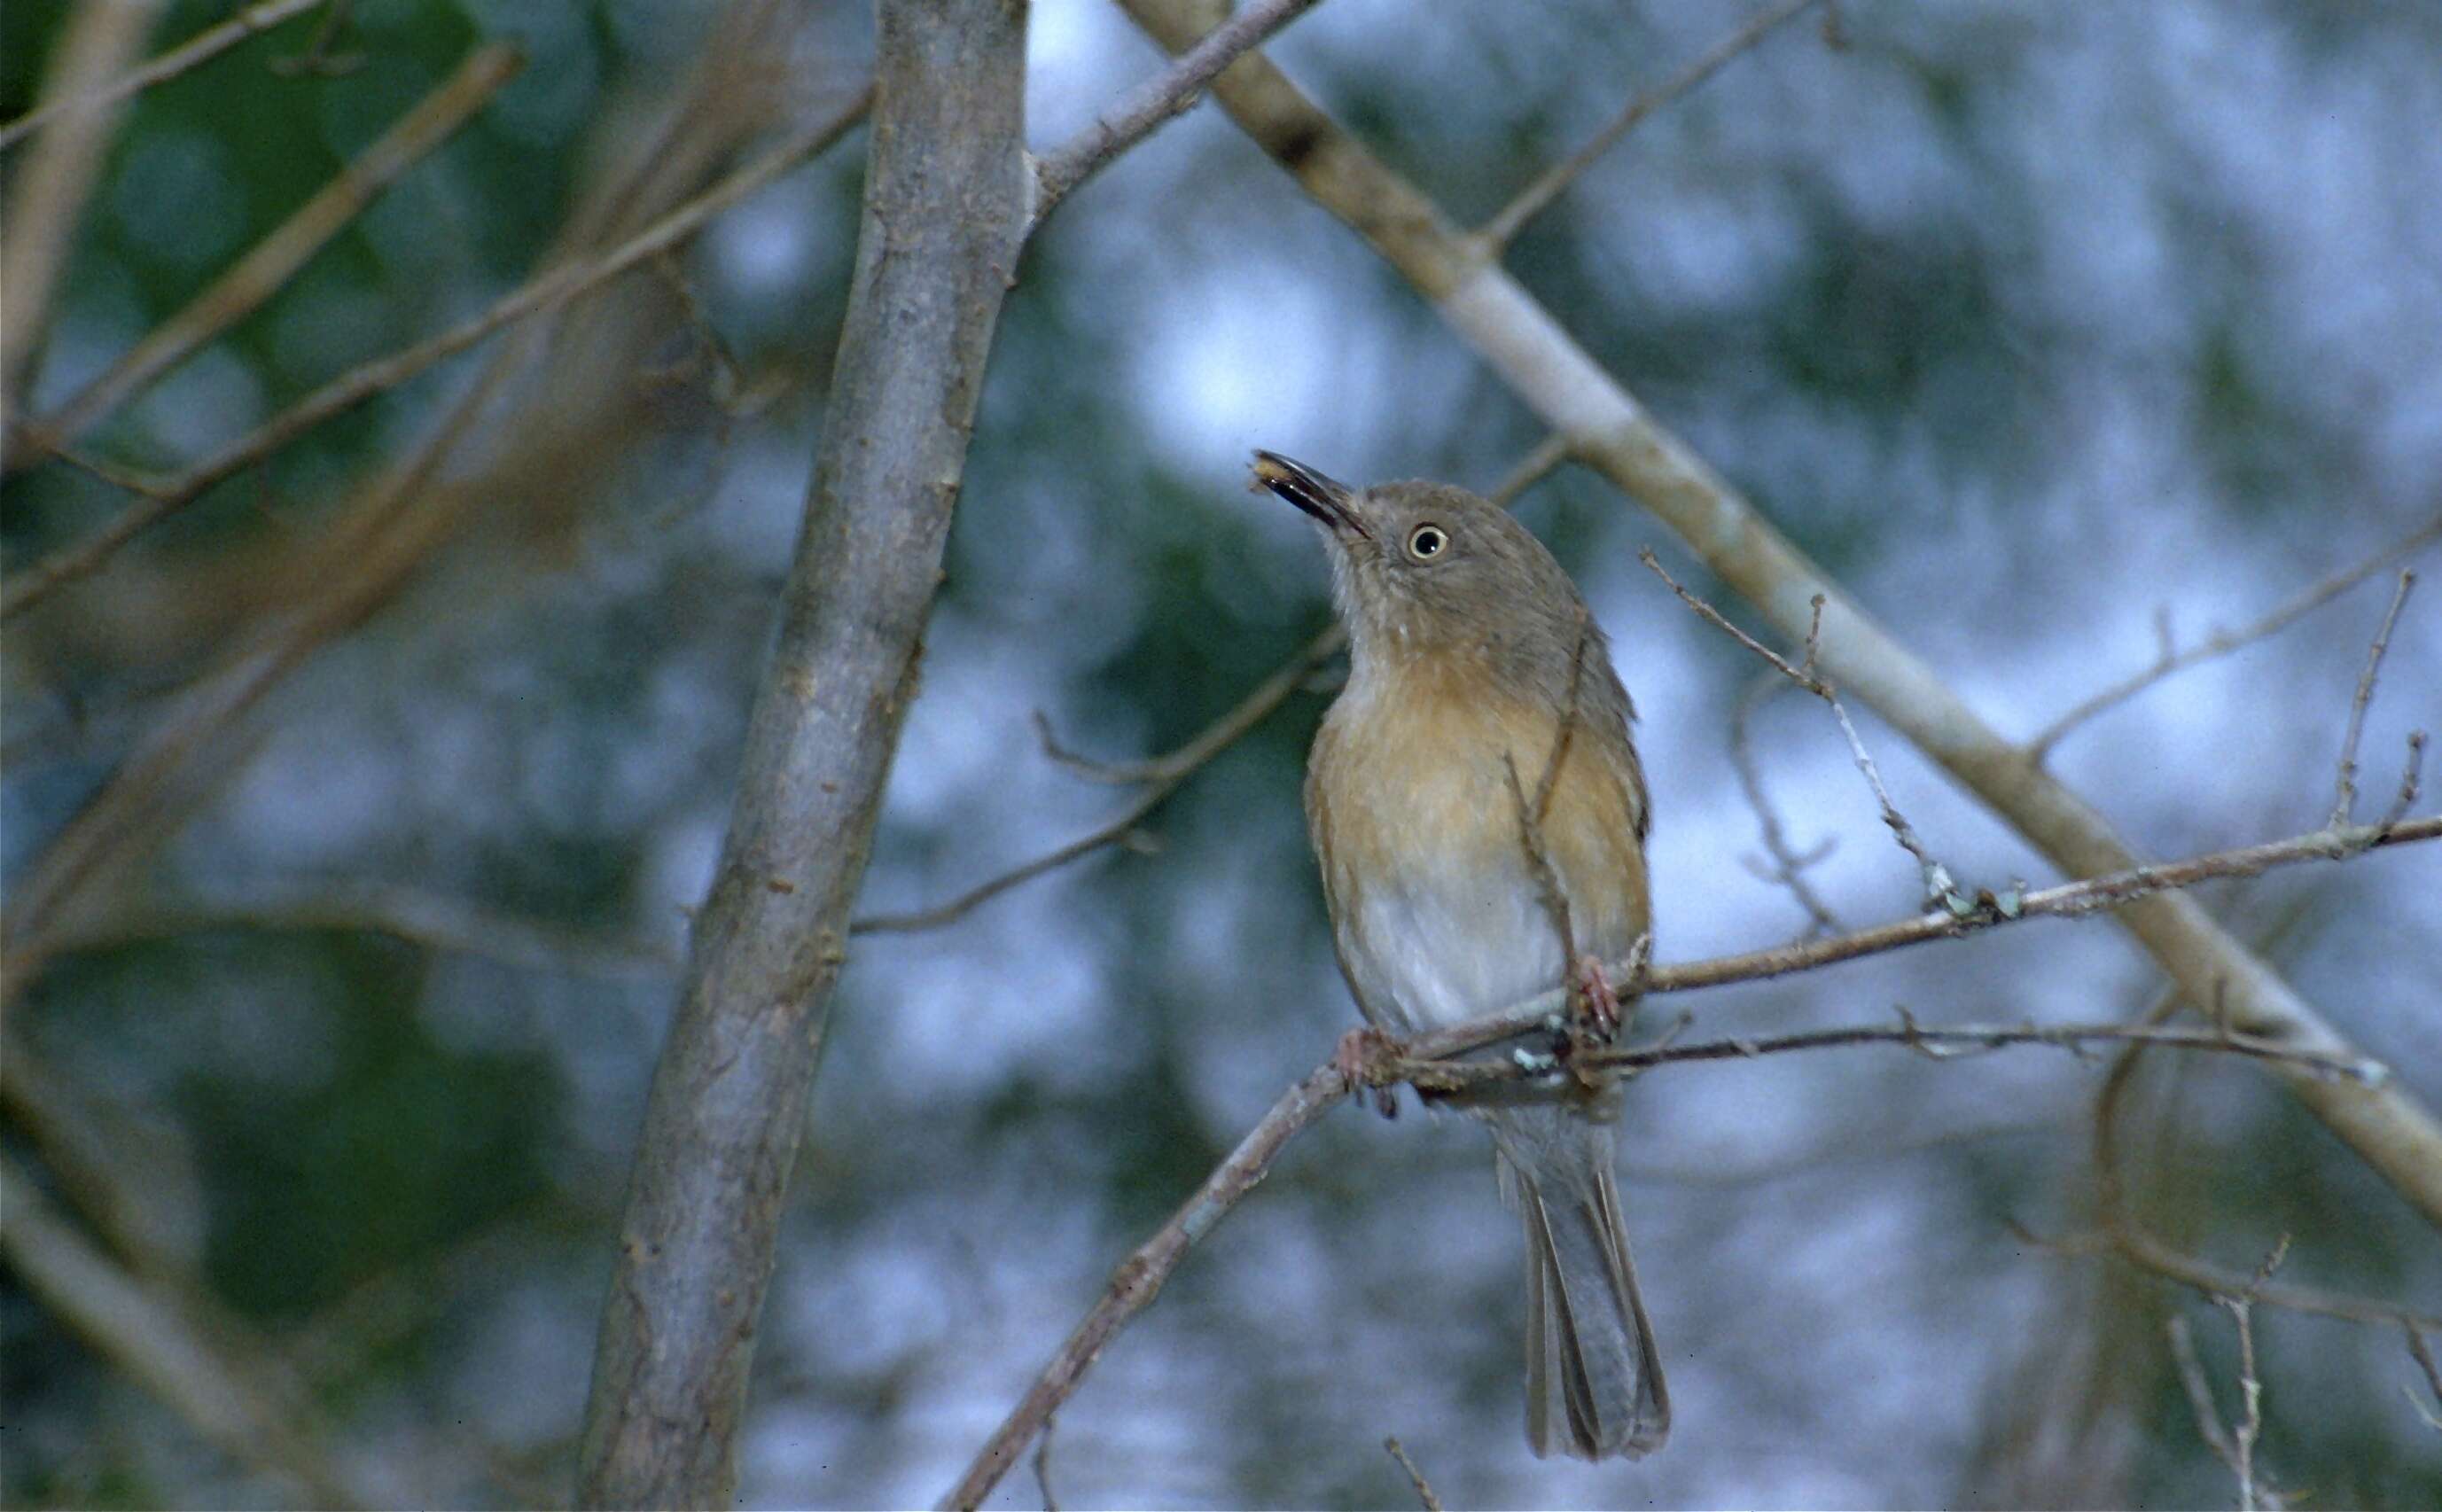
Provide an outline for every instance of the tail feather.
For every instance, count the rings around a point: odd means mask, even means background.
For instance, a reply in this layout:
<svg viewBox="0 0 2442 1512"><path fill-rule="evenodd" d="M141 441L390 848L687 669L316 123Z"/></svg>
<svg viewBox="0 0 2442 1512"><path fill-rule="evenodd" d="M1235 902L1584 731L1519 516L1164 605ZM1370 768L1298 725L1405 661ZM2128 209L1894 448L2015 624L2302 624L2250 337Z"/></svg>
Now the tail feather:
<svg viewBox="0 0 2442 1512"><path fill-rule="evenodd" d="M1531 1447L1540 1457L1558 1449L1579 1458L1639 1457L1660 1448L1668 1434L1669 1408L1661 1364L1636 1282L1608 1161L1595 1167L1591 1181L1539 1179L1537 1172L1514 1172L1528 1243L1527 1426Z"/></svg>

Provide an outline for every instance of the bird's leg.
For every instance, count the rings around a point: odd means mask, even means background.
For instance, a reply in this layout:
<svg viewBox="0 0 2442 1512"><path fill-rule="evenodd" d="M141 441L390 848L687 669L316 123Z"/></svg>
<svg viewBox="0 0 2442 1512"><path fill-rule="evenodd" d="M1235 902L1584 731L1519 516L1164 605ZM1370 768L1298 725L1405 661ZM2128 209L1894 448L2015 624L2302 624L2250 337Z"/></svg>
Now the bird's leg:
<svg viewBox="0 0 2442 1512"><path fill-rule="evenodd" d="M1615 1038L1624 1022L1621 1001L1610 983L1599 958L1588 953L1578 958L1574 975L1572 999L1573 1008L1594 1039L1608 1044Z"/></svg>
<svg viewBox="0 0 2442 1512"><path fill-rule="evenodd" d="M1370 1023L1348 1030L1339 1040L1333 1058L1334 1065L1359 1098L1370 1088L1376 1108L1386 1119L1396 1118L1395 1087L1386 1084L1389 1071L1400 1057L1402 1047L1396 1040Z"/></svg>

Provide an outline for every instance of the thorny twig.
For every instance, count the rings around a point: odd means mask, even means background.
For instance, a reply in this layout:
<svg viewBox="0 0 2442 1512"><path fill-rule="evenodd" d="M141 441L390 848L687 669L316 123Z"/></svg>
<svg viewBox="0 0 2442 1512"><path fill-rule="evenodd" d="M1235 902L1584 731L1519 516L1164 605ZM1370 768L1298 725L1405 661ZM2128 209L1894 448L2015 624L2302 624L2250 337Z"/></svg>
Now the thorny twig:
<svg viewBox="0 0 2442 1512"><path fill-rule="evenodd" d="M2356 793L2357 756L2365 716L2395 624L2417 578L2415 571L2403 569L2399 574L2394 595L2369 648L2366 664L2355 689L2338 767L2335 802L2330 821L2331 828L2340 828L2351 823Z"/></svg>

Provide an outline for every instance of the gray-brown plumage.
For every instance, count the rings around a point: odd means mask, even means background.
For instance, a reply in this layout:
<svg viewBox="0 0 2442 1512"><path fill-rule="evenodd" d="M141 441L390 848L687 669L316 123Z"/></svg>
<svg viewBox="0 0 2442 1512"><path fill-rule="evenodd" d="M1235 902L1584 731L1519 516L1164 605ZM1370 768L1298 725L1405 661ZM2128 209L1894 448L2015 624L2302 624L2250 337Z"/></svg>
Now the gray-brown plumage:
<svg viewBox="0 0 2442 1512"><path fill-rule="evenodd" d="M1633 710L1573 583L1532 534L1489 502L1449 484L1396 482L1356 491L1276 454L1257 452L1256 480L1314 517L1328 544L1338 607L1352 634L1351 679L1325 717L1310 759L1305 800L1342 970L1367 1020L1397 1034L1461 1022L1553 988L1576 973L1527 854L1512 774L1531 793L1566 729L1539 829L1582 957L1618 959L1650 928L1646 865L1647 790L1628 729ZM1504 1193L1522 1214L1528 1246L1527 1429L1536 1453L1637 1457L1661 1446L1669 1425L1667 1395L1622 1226L1613 1164L1614 1089L1592 1099L1573 1092L1473 1104L1493 1134Z"/></svg>

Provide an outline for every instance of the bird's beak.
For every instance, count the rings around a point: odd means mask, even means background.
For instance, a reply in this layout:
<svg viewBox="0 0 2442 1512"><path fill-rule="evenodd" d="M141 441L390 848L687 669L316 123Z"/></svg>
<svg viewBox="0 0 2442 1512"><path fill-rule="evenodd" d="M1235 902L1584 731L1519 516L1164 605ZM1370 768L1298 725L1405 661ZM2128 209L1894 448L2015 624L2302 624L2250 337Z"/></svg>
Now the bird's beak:
<svg viewBox="0 0 2442 1512"><path fill-rule="evenodd" d="M1256 450L1252 466L1253 485L1267 488L1336 532L1344 531L1370 538L1370 534L1351 507L1353 492L1343 484L1302 464L1269 451Z"/></svg>

